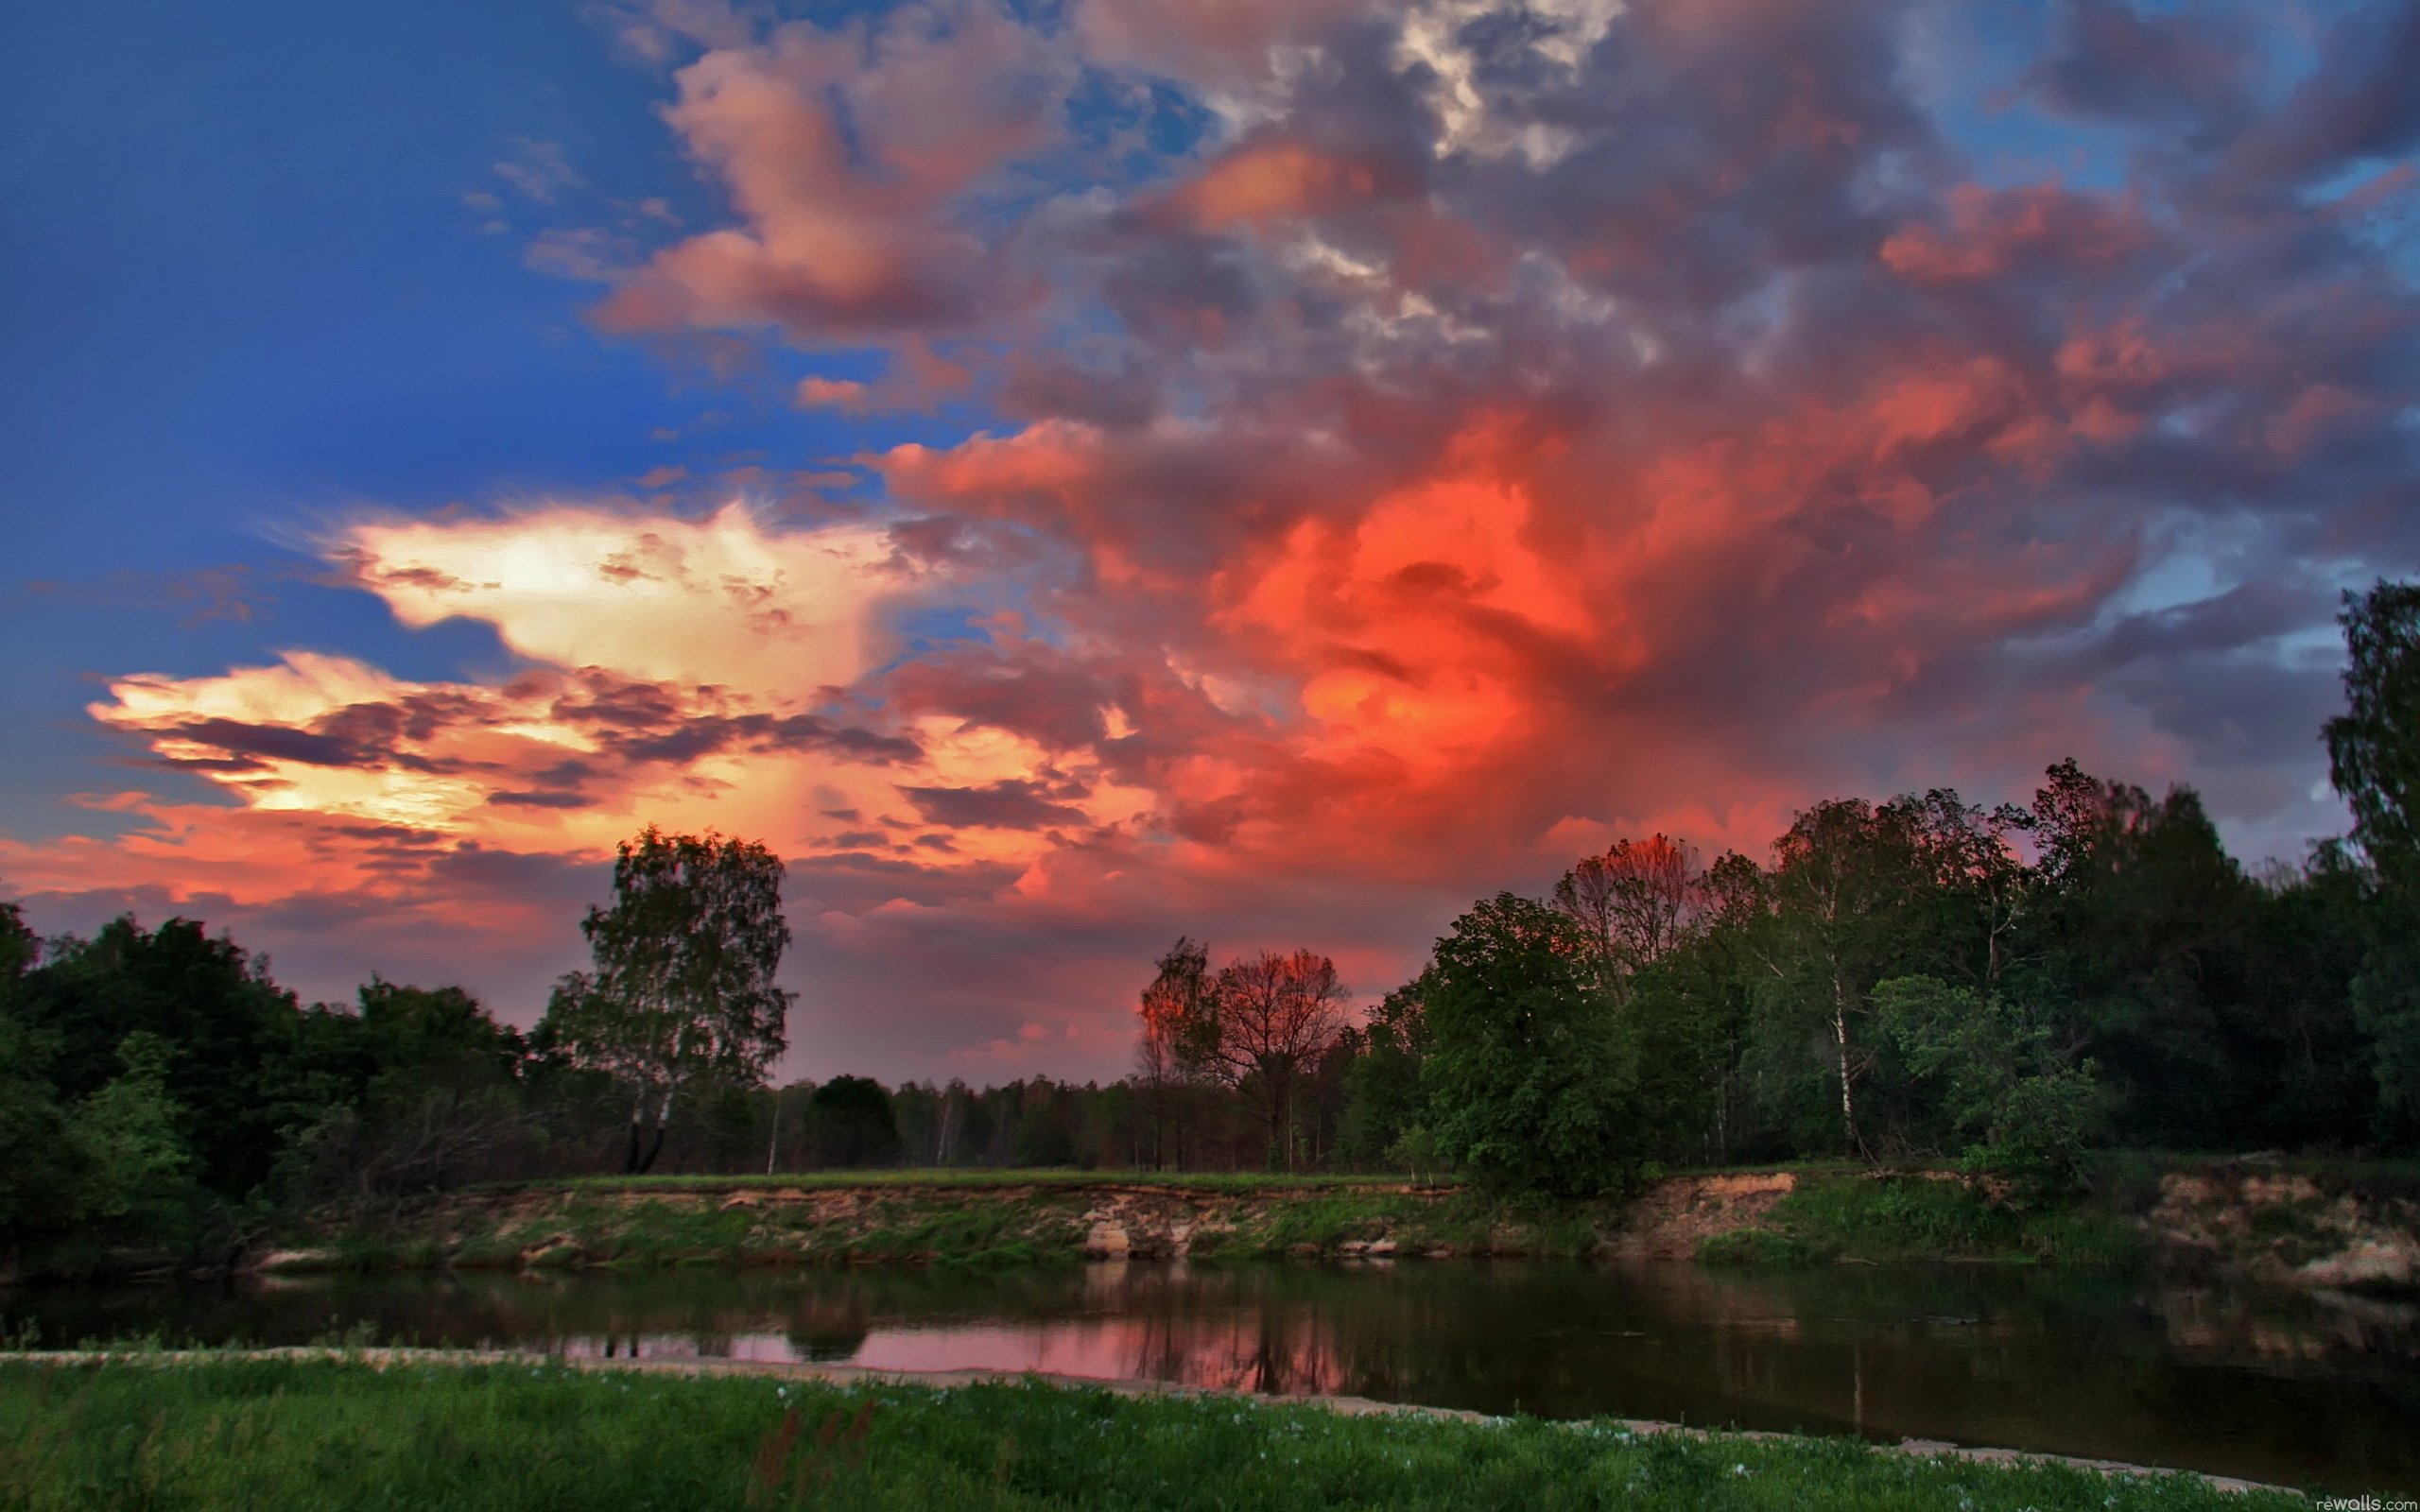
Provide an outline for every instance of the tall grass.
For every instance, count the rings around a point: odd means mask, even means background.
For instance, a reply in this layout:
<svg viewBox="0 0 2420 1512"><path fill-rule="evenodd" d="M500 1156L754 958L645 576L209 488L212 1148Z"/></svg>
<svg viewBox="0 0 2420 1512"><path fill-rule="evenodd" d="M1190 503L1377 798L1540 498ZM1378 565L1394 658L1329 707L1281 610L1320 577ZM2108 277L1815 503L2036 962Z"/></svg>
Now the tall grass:
<svg viewBox="0 0 2420 1512"><path fill-rule="evenodd" d="M1463 1421L1390 1414L1360 1417L1212 1398L1132 1397L1029 1384L939 1389L577 1371L548 1365L474 1366L229 1361L182 1365L0 1366L0 1512L286 1512L441 1508L453 1512L650 1512L654 1509L1167 1509L1171 1512L1307 1512L1311 1509L1625 1508L1792 1512L2009 1512L2075 1508L2080 1512L2266 1511L2300 1504L2287 1496L2226 1496L2189 1477L2112 1478L2066 1467L2003 1467L1882 1453L1855 1441L1633 1435L1618 1425Z"/></svg>

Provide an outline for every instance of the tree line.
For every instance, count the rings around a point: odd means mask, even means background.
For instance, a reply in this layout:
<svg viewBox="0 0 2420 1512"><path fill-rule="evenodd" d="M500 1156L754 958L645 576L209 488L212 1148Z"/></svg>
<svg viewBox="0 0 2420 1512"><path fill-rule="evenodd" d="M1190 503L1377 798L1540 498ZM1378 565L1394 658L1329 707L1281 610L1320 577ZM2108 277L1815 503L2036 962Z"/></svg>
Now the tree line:
<svg viewBox="0 0 2420 1512"><path fill-rule="evenodd" d="M2344 605L2346 711L2322 732L2353 833L2254 874L2230 856L2193 790L2149 791L2059 763L2026 805L1974 806L1951 790L1814 803L1761 856L1703 854L1666 834L1621 840L1576 864L1545 897L1495 894L1458 917L1413 978L1371 1005L1352 1005L1332 961L1309 948L1215 960L1206 943L1180 937L1139 992L1135 1069L1115 1084L882 1085L859 1075L769 1086L789 1037L780 860L756 841L647 832L618 849L612 902L586 915L591 965L563 976L530 1031L502 1023L466 991L371 980L349 1005L302 1004L238 944L185 918L42 941L0 902L0 1246L232 1254L301 1211L374 1213L474 1180L896 1164L1461 1172L1477 1180L1564 1195L1616 1191L1651 1169L1821 1157L1961 1160L2023 1197L2073 1186L2091 1148L2410 1150L2420 1146L2420 585L2382 582Z"/></svg>

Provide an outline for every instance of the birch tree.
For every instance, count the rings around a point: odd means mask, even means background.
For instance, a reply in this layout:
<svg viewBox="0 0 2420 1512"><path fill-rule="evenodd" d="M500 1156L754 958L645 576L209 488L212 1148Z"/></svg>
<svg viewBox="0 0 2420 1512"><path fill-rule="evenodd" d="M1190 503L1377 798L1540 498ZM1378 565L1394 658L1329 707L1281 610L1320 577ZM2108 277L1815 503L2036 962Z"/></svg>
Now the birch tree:
<svg viewBox="0 0 2420 1512"><path fill-rule="evenodd" d="M609 1074L625 1087L631 1100L624 1170L634 1175L649 1169L660 1153L683 1090L704 1075L754 1087L786 1047L786 1013L795 995L774 985L775 972L792 936L781 909L782 861L761 843L718 835L666 835L653 826L618 847L612 908L592 907L580 927L592 949L593 970L569 973L557 984L546 1013L556 1040L575 1064Z"/></svg>

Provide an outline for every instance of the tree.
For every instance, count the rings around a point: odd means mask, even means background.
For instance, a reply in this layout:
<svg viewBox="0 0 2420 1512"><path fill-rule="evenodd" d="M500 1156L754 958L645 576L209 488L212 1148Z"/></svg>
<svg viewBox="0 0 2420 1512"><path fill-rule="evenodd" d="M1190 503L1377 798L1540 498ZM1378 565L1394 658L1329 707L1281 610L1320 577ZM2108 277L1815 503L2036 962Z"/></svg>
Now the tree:
<svg viewBox="0 0 2420 1512"><path fill-rule="evenodd" d="M1201 1050L1211 1074L1251 1100L1264 1125L1270 1160L1291 1171L1295 1163L1293 1115L1297 1078L1333 1043L1343 1027L1343 1010L1348 996L1330 959L1305 949L1284 955L1270 950L1222 967L1209 984L1208 998L1212 1034Z"/></svg>
<svg viewBox="0 0 2420 1512"><path fill-rule="evenodd" d="M1749 857L1727 851L1699 877L1696 925L1678 947L1634 978L1622 1010L1637 1041L1641 1105L1647 1127L1654 1131L1651 1153L1667 1160L1716 1161L1727 1160L1754 1132L1744 1072L1772 920L1771 879Z"/></svg>
<svg viewBox="0 0 2420 1512"><path fill-rule="evenodd" d="M147 932L130 915L108 922L91 940L61 940L16 988L18 1016L56 1046L49 1074L62 1107L72 1107L127 1073L121 1054L130 1034L148 1033L167 1047L163 1092L176 1110L179 1136L194 1161L193 1175L207 1191L230 1204L241 1203L261 1188L303 1113L284 1093L301 1014L293 996L271 980L266 960L252 956L223 935L212 938L199 921L177 917Z"/></svg>
<svg viewBox="0 0 2420 1512"><path fill-rule="evenodd" d="M1910 901L1924 868L1903 808L1876 808L1860 799L1832 799L1806 810L1774 845L1775 864L1771 876L1772 924L1763 934L1771 1008L1768 1035L1792 1039L1804 1026L1819 1024L1827 1045L1841 1152L1869 1154L1859 1117L1858 1089L1874 1065L1874 1052L1861 1028L1868 1010L1867 995L1875 982L1906 957Z"/></svg>
<svg viewBox="0 0 2420 1512"><path fill-rule="evenodd" d="M842 1074L819 1085L807 1098L805 1136L813 1163L820 1167L856 1167L897 1164L903 1149L890 1095L875 1080Z"/></svg>
<svg viewBox="0 0 2420 1512"><path fill-rule="evenodd" d="M1207 947L1182 936L1156 964L1153 981L1143 989L1138 1009L1141 1022L1136 1057L1136 1074L1153 1124L1152 1160L1155 1167L1166 1163L1168 1125L1175 1124L1175 1161L1182 1168L1184 1143L1184 1104L1189 1085L1200 1075L1217 1040L1216 1015L1212 1012Z"/></svg>
<svg viewBox="0 0 2420 1512"><path fill-rule="evenodd" d="M1617 973L1634 973L1663 959L1685 940L1702 914L1702 869L1690 846L1657 833L1645 840L1620 839L1602 855L1584 858L1555 885L1553 905L1582 925L1599 943L1609 966Z"/></svg>
<svg viewBox="0 0 2420 1512"><path fill-rule="evenodd" d="M2039 873L2028 902L2025 962L2006 982L2008 992L2041 1011L2067 1048L2099 1060L2118 1102L2118 1137L2170 1147L2207 1147L2233 1135L2228 1109L2241 1105L2242 1056L2230 1054L2230 1025L2250 1016L2247 988L2260 893L2229 855L2196 793L2181 784L2155 800L2142 787L2092 778L2070 760L2052 767L2033 801Z"/></svg>
<svg viewBox="0 0 2420 1512"><path fill-rule="evenodd" d="M1434 1148L1489 1184L1564 1196L1592 1195L1625 1185L1637 1170L1637 1147L1629 1103L1635 1069L1613 1005L1593 962L1599 943L1572 918L1545 904L1506 893L1478 904L1437 941L1422 992L1429 1050L1423 1067Z"/></svg>
<svg viewBox="0 0 2420 1512"><path fill-rule="evenodd" d="M292 1144L284 1175L288 1200L340 1201L357 1213L488 1176L531 1123L519 1079L527 1048L518 1031L494 1020L475 998L458 987L427 989L373 977L357 993L357 1010L349 1013L323 1004L304 1013L288 1097L297 1106L318 1108Z"/></svg>
<svg viewBox="0 0 2420 1512"><path fill-rule="evenodd" d="M2347 593L2341 617L2349 657L2343 678L2348 712L2329 721L2325 730L2333 784L2353 811L2355 838L2378 880L2364 960L2351 989L2359 1024L2373 1040L2372 1066L2385 1120L2420 1129L2420 583L2379 581L2360 599Z"/></svg>
<svg viewBox="0 0 2420 1512"><path fill-rule="evenodd" d="M1929 954L1937 966L1986 983L1997 983L2010 964L2014 943L2026 917L2031 874L2011 841L2013 836L2032 831L2034 820L2026 810L2006 803L1991 809L1965 804L1954 788L1936 788L1920 795L1902 795L1877 812L1884 824L1904 834L1915 861L1921 909L1909 947L1911 954Z"/></svg>
<svg viewBox="0 0 2420 1512"><path fill-rule="evenodd" d="M1418 979L1387 994L1363 1027L1344 1030L1343 1041L1353 1054L1346 1074L1346 1100L1340 1129L1339 1147L1348 1159L1366 1166L1393 1159L1405 1136L1422 1124L1426 1111L1421 1074L1429 1042L1422 997L1426 979Z"/></svg>
<svg viewBox="0 0 2420 1512"><path fill-rule="evenodd" d="M0 1009L13 1002L25 975L34 968L40 957L40 943L33 932L25 922L20 905L12 901L0 902Z"/></svg>
<svg viewBox="0 0 2420 1512"><path fill-rule="evenodd" d="M781 910L782 861L761 843L719 836L666 835L651 824L640 836L618 847L613 908L591 908L581 926L593 952L594 971L569 972L556 987L546 1013L553 1038L577 1065L611 1074L631 1097L625 1171L644 1173L658 1158L682 1089L707 1075L739 1086L757 1086L786 1046L786 1021L793 994L775 986L773 977L792 936Z"/></svg>
<svg viewBox="0 0 2420 1512"><path fill-rule="evenodd" d="M2342 678L2348 711L2327 722L2324 730L2333 784L2354 812L2354 837L2388 885L2403 888L2420 886L2420 583L2379 581L2361 598L2346 592L2340 619L2349 657Z"/></svg>
<svg viewBox="0 0 2420 1512"><path fill-rule="evenodd" d="M2076 1065L2059 1047L2048 1028L2004 999L1915 975L1879 983L1873 993L1883 1033L1893 1040L1916 1074L1932 1084L1952 1131L1970 1140L1963 1152L1968 1170L2006 1177L2020 1204L2037 1202L2071 1192L2081 1185L2083 1153L2100 1131L2104 1100L2090 1059Z"/></svg>
<svg viewBox="0 0 2420 1512"><path fill-rule="evenodd" d="M124 1073L85 1100L75 1122L77 1137L86 1154L91 1178L82 1195L85 1213L99 1219L127 1223L146 1235L173 1235L193 1209L184 1178L193 1164L176 1127L178 1108L166 1092L167 1070L173 1048L156 1035L138 1030L126 1038L118 1051Z"/></svg>

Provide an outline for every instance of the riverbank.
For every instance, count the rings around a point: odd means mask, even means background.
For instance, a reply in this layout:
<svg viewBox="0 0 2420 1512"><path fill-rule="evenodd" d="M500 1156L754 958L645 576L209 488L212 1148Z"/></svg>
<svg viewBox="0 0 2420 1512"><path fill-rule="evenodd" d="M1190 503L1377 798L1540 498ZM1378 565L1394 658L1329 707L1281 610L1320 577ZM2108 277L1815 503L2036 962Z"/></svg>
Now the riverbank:
<svg viewBox="0 0 2420 1512"><path fill-rule="evenodd" d="M847 1371L846 1367L688 1361L655 1364L392 1351L319 1352L0 1356L0 1415L22 1427L0 1453L0 1505L292 1508L627 1508L650 1505L1017 1508L1461 1508L1476 1505L1809 1508L2258 1509L2303 1504L2293 1493L2206 1479L1936 1445L1872 1446L1857 1440L1703 1433L1647 1423L1498 1418L1343 1399L1283 1402L1136 1383L1100 1383Z"/></svg>
<svg viewBox="0 0 2420 1512"><path fill-rule="evenodd" d="M2148 1262L2171 1274L2228 1277L2304 1289L2395 1291L2420 1286L2420 1181L2401 1167L2112 1156L2087 1196L2060 1207L2023 1210L1946 1171L1878 1175L1848 1164L1690 1174L1658 1179L1631 1199L1539 1206L1461 1188L1362 1177L1110 1176L1084 1173L933 1172L580 1181L458 1194L379 1227L324 1230L255 1259L266 1269L688 1264L1032 1264L1116 1258L1204 1260L1298 1257L1370 1263L1451 1257L1677 1259L1764 1266L1940 1260L2119 1265Z"/></svg>
<svg viewBox="0 0 2420 1512"><path fill-rule="evenodd" d="M1688 1258L1706 1236L1756 1221L1802 1177L1794 1172L1730 1173L1668 1178L1636 1202L1525 1203L1462 1188L1369 1177L1140 1177L1066 1173L919 1172L877 1176L586 1181L459 1194L379 1228L344 1229L260 1258L264 1269L382 1268L420 1265L524 1268L704 1263L1017 1265L1106 1259L1219 1261L1295 1257L1382 1263L1404 1258Z"/></svg>
<svg viewBox="0 0 2420 1512"><path fill-rule="evenodd" d="M838 1172L755 1177L594 1178L475 1190L424 1202L384 1222L305 1224L247 1252L238 1268L266 1271L491 1268L535 1271L588 1266L903 1264L1018 1266L1108 1259L1244 1260L1287 1257L1361 1263L1470 1257L1691 1260L1760 1268L1919 1261L2152 1266L2165 1275L2236 1280L2305 1290L2403 1292L2420 1289L2420 1171L2399 1165L2113 1155L2102 1160L2090 1194L2064 1206L2019 1210L1981 1184L1941 1171L1879 1174L1848 1163L1685 1174L1656 1180L1627 1201L1527 1204L1463 1188L1363 1177L990 1171ZM175 1257L77 1255L65 1265L20 1256L17 1277L186 1273Z"/></svg>

